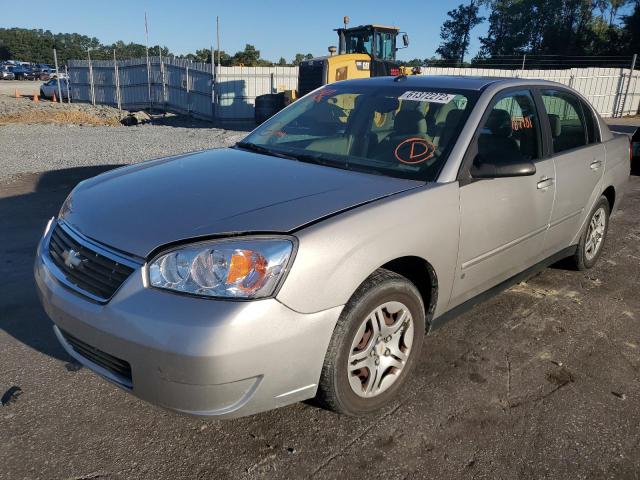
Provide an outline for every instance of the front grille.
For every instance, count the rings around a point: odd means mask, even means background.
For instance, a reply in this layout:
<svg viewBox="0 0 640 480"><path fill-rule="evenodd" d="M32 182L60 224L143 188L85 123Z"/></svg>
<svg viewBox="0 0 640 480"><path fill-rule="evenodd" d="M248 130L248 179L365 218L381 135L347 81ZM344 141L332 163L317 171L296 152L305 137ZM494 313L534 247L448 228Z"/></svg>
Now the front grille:
<svg viewBox="0 0 640 480"><path fill-rule="evenodd" d="M61 329L60 333L75 352L97 365L105 369L120 379L124 380L123 384L127 386L131 387L132 383L131 367L129 363L100 350L82 341Z"/></svg>
<svg viewBox="0 0 640 480"><path fill-rule="evenodd" d="M303 96L324 84L324 61L317 61L310 62L302 62L299 67L298 90L299 96Z"/></svg>
<svg viewBox="0 0 640 480"><path fill-rule="evenodd" d="M87 245L82 243L64 229L61 225L57 223L51 235L49 245L49 254L54 263L64 276L66 280L82 292L86 292L100 300L106 301L111 298L116 291L135 269L97 252Z"/></svg>

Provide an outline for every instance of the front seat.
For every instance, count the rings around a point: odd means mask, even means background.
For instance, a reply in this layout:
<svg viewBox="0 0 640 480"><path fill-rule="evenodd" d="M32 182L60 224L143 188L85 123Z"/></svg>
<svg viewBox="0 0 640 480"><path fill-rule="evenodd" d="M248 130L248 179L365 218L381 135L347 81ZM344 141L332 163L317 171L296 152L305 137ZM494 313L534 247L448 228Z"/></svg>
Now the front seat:
<svg viewBox="0 0 640 480"><path fill-rule="evenodd" d="M372 157L380 160L384 160L393 163L397 162L394 154L396 147L409 138L420 138L429 141L427 134L427 122L425 116L420 112L416 110L402 110L395 115L393 130L390 135L383 140L375 149L372 153Z"/></svg>
<svg viewBox="0 0 640 480"><path fill-rule="evenodd" d="M486 159L498 164L502 161L509 163L522 159L522 155L520 151L518 143L512 137L513 132L512 127L511 116L507 111L499 109L495 109L490 114L485 124L485 131L478 137L478 155L481 159Z"/></svg>

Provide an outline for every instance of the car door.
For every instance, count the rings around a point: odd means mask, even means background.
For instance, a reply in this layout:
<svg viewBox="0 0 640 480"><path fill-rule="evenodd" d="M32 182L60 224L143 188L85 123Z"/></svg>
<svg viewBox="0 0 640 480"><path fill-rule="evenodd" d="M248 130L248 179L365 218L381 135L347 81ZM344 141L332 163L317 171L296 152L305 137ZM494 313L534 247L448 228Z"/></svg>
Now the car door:
<svg viewBox="0 0 640 480"><path fill-rule="evenodd" d="M490 104L470 145L460 172L460 238L458 259L450 306L451 308L492 287L536 263L539 259L552 208L555 190L553 159L545 158L539 116L532 92L526 88L499 93ZM515 164L519 162L535 165L535 173L523 176L500 177L496 172L495 177L477 178L485 166Z"/></svg>
<svg viewBox="0 0 640 480"><path fill-rule="evenodd" d="M539 92L545 112L543 116L551 143L556 174L556 196L550 222L550 227L545 242L544 251L551 254L576 242L576 237L597 194L597 186L603 176L605 157L605 149L599 138L599 131L591 108L576 95L567 90L554 88L552 89L540 89Z"/></svg>
<svg viewBox="0 0 640 480"><path fill-rule="evenodd" d="M57 80L56 79L52 79L43 85L43 90L47 98L52 98L57 84Z"/></svg>

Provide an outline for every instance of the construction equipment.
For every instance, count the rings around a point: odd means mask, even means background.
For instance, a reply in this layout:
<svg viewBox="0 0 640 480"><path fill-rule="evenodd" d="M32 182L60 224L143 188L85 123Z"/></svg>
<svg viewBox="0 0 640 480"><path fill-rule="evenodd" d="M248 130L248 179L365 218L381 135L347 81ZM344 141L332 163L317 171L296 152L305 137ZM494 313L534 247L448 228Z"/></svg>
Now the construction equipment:
<svg viewBox="0 0 640 480"><path fill-rule="evenodd" d="M297 91L290 90L256 97L256 105L262 106L256 113L256 122L261 123L280 109L320 86L343 80L369 77L407 75L419 73L419 68L403 67L396 62L396 53L399 48L406 48L409 44L409 37L397 27L372 24L348 28L349 18L344 16L344 28L334 29L338 33L339 45L338 49L334 46L329 47L329 55L302 61L299 66ZM397 47L398 36L400 36L403 46ZM267 105L273 109L267 112L262 105Z"/></svg>

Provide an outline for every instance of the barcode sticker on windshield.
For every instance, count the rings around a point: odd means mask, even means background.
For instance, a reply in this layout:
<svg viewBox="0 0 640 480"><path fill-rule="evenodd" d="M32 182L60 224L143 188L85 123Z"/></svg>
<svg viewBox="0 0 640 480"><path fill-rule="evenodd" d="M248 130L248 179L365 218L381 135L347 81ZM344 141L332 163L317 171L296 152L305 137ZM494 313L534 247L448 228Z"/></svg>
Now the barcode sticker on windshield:
<svg viewBox="0 0 640 480"><path fill-rule="evenodd" d="M449 94L436 92L414 91L406 91L398 98L401 100L407 100L423 102L439 103L444 104L448 103L455 98L455 94Z"/></svg>

